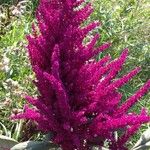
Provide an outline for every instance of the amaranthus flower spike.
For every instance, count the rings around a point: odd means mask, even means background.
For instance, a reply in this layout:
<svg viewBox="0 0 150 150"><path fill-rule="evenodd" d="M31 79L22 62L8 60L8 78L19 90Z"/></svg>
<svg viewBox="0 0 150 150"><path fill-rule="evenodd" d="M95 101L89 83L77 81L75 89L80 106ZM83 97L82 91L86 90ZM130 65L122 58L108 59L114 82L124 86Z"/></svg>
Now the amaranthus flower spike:
<svg viewBox="0 0 150 150"><path fill-rule="evenodd" d="M36 14L40 35L33 25L33 34L27 37L29 43L28 48L30 58L33 70L36 75L36 79L35 84L39 91L40 95L35 98L29 96L25 96L27 101L35 107L25 106L25 111L22 113L12 117L14 119L27 119L35 121L38 129L44 132L50 133L53 135L52 142L59 145L64 150L89 150L94 145L103 146L104 141L108 140L110 150L127 150L125 143L139 128L141 124L146 123L150 121L150 117L145 110L141 110L141 114L129 113L130 108L150 89L150 80L142 87L124 102L121 103L122 95L117 89L125 84L140 71L139 67L132 70L130 72L119 79L114 80L116 76L124 64L128 54L128 49L124 49L122 53L118 59L111 60L110 56L106 56L98 61L94 60L95 56L110 47L111 43L105 43L98 47L95 46L99 37L98 33L94 35L87 44L83 42L89 32L96 28L100 24L97 22L93 22L88 25L83 27L84 21L89 17L93 10L90 3L85 3L84 0L41 0L38 8ZM115 131L122 132L117 142L115 139Z"/></svg>

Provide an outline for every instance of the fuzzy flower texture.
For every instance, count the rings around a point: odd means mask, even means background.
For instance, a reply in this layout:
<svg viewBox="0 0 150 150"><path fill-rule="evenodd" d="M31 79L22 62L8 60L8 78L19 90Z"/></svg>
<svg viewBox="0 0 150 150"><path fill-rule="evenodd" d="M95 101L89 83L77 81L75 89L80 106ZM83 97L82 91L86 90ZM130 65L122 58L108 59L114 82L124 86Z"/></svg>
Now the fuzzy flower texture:
<svg viewBox="0 0 150 150"><path fill-rule="evenodd" d="M26 95L26 100L35 107L26 104L24 112L13 117L13 119L27 119L32 120L37 123L37 128L45 133L52 133L52 142L59 145L64 150L90 150L94 144L102 148L106 140L110 150L127 150L125 143L139 128L141 124L146 123L150 121L150 117L144 109L138 114L128 112L131 107L150 89L150 80L146 83L136 92L124 102L122 102L122 95L117 89L125 84L140 71L139 66L120 78L115 79L116 76L121 69L125 61L128 54L128 49L124 49L119 58L112 60L108 54L98 61L94 60L95 56L106 49L110 47L110 43L105 43L100 46L96 46L96 43L99 38L98 34L93 35L89 42L84 43L84 40L91 31L100 25L98 22L93 22L84 27L83 25L84 21L89 17L93 10L90 3L86 2L83 0L41 0L38 8L36 12L36 16L38 24L39 32L34 24L32 28L34 30L32 35L26 36L29 42L28 49L33 70L36 75L36 79L34 82L40 93L38 97L34 98ZM115 131L119 131L120 135L116 142Z"/></svg>

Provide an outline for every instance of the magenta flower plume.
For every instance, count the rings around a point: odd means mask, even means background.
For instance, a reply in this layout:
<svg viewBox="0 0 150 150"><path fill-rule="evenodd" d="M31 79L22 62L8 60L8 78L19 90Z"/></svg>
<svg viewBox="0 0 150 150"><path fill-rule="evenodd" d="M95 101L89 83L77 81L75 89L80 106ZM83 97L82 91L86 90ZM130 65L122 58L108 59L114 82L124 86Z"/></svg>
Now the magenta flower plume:
<svg viewBox="0 0 150 150"><path fill-rule="evenodd" d="M145 123L150 121L150 116L145 111L140 114L128 113L129 109L150 89L150 80L134 94L125 101L126 102L121 103L122 95L118 90L140 71L139 67L134 69L119 79L114 80L116 76L124 64L128 54L128 49L124 49L122 53L118 59L111 60L110 56L106 56L98 61L94 60L95 56L106 49L110 47L110 43L106 43L98 47L95 46L99 37L98 33L94 35L87 44L83 42L89 32L96 28L100 24L97 22L93 22L82 28L81 24L89 17L93 10L90 3L84 3L84 0L41 0L38 8L36 14L40 34L36 31L36 27L33 25L33 34L28 36L27 38L29 42L28 47L29 54L33 70L36 75L36 79L35 84L38 89L40 94L36 99L29 96L25 97L27 101L34 106L30 108L28 104L25 107L25 111L21 114L11 117L14 119L29 119L35 121L39 130L53 134L52 141L60 146L64 150L89 150L94 145L103 146L105 140L109 140L109 148L112 150L120 150L127 149L125 146L126 141L137 131L141 124ZM122 132L118 141L115 140L114 131Z"/></svg>

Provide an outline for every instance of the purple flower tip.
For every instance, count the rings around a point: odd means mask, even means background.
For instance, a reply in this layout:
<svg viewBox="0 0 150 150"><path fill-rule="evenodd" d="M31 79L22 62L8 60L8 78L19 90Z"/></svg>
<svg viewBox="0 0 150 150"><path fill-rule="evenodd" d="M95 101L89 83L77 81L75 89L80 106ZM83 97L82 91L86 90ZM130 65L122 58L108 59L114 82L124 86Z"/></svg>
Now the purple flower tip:
<svg viewBox="0 0 150 150"><path fill-rule="evenodd" d="M126 47L119 58L111 61L109 56L104 57L97 62L94 58L98 54L111 46L111 43L105 43L98 47L95 46L99 36L98 34L91 36L89 43L83 42L87 35L100 24L96 22L91 23L85 27L81 27L81 24L89 17L92 12L92 8L90 4L84 3L84 0L41 0L38 8L36 14L40 34L37 34L37 28L34 24L32 27L33 31L32 35L27 36L28 42L28 50L33 70L36 75L36 81L34 82L37 87L40 94L36 99L26 95L26 100L35 107L31 108L26 105L24 112L12 117L12 119L29 119L35 121L39 130L46 132L51 132L53 135L52 141L57 144L60 145L63 150L72 150L76 149L81 150L86 150L91 148L91 144L96 145L103 146L105 140L110 141L109 146L110 150L120 150L127 149L125 146L126 141L137 131L141 124L146 123L150 121L150 117L147 113L135 114L129 114L128 111L150 88L150 80L129 98L121 104L122 94L117 90L135 76L140 71L140 67L135 69L118 79L114 79L122 68L128 54L128 50ZM117 142L115 139L114 132L118 130L123 133ZM81 3L85 7L80 8Z"/></svg>

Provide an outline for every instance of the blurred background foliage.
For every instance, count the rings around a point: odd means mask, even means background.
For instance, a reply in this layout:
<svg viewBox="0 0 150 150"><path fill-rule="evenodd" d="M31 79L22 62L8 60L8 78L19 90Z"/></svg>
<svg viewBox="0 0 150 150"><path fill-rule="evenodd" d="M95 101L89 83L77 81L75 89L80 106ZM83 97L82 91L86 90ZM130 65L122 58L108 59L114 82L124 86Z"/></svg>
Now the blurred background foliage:
<svg viewBox="0 0 150 150"><path fill-rule="evenodd" d="M23 105L25 102L23 98L24 94L37 95L36 87L31 83L34 78L29 61L27 51L25 47L27 46L27 42L25 36L31 32L31 24L35 20L34 16L36 8L38 4L38 0L0 0L0 70L0 119L1 117L0 126L0 132L16 139L22 141L29 139L33 139L40 138L40 134L36 134L31 132L25 135L26 130L29 124L30 128L35 127L30 122L18 121L11 121L9 118L10 114L17 113L23 109ZM150 78L150 8L150 2L147 0L103 0L91 0L94 8L94 12L91 16L87 22L90 22L94 20L98 20L101 22L101 26L94 32L99 32L101 36L100 40L98 41L98 45L103 43L107 41L112 42L112 47L108 50L96 57L98 59L102 58L104 55L109 53L114 60L121 52L125 47L129 47L129 56L125 65L122 71L118 76L120 76L125 73L137 66L141 66L142 70L135 78L126 85L119 90L124 94L124 100L131 95ZM150 111L150 93L145 96L142 99L132 110L139 112L140 108L145 107ZM143 125L143 126L137 135L135 135L129 144L131 145L136 141L140 134L148 125Z"/></svg>

